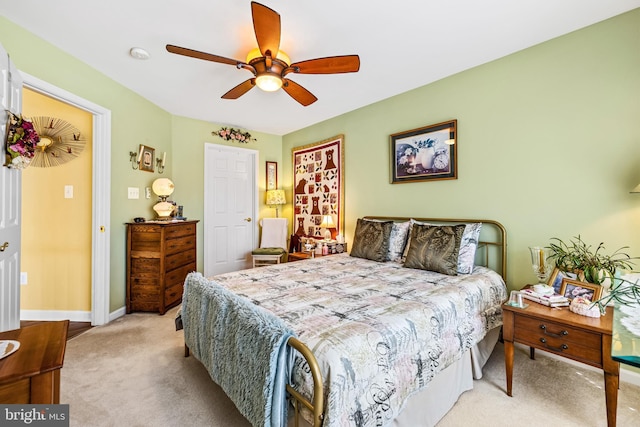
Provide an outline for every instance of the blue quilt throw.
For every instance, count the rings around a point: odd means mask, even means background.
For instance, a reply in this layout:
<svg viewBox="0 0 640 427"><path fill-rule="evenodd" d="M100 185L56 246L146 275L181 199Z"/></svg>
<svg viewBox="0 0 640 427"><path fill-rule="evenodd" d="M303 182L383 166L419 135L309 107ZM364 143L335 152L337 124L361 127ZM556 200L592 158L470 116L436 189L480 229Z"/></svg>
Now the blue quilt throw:
<svg viewBox="0 0 640 427"><path fill-rule="evenodd" d="M185 283L182 310L185 342L196 358L202 362L215 382L222 388L253 426L278 427L287 425L287 406L285 386L289 378L293 362L293 351L286 343L289 337L294 336L293 331L280 319L270 312L227 290L214 281L206 279L198 272L188 274Z"/></svg>

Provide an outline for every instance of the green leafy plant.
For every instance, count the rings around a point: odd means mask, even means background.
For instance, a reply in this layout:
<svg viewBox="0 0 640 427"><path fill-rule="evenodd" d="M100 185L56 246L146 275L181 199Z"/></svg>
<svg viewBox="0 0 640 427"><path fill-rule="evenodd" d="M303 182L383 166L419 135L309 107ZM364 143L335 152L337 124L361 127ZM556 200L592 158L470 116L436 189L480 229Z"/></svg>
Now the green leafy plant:
<svg viewBox="0 0 640 427"><path fill-rule="evenodd" d="M604 280L608 278L612 280L615 276L616 270L630 270L633 265L633 258L623 251L629 248L626 246L618 249L613 254L609 255L604 254L605 247L602 241L594 251L591 245L587 245L579 235L567 243L557 238L551 238L552 242L548 248L551 252L550 258L554 259L557 267L563 271L572 272L582 271L587 282L601 285Z"/></svg>
<svg viewBox="0 0 640 427"><path fill-rule="evenodd" d="M624 252L628 247L623 247L608 255L604 254L605 247L602 242L593 250L591 246L587 244L578 236L566 243L558 238L551 238L552 242L548 248L551 252L550 258L555 260L556 266L563 271L572 272L583 272L585 281L600 285L607 279L610 279L611 286L608 293L598 300L594 302L603 314L607 305L613 301L625 305L640 304L640 285L619 277L615 272L622 270L631 270L635 259Z"/></svg>

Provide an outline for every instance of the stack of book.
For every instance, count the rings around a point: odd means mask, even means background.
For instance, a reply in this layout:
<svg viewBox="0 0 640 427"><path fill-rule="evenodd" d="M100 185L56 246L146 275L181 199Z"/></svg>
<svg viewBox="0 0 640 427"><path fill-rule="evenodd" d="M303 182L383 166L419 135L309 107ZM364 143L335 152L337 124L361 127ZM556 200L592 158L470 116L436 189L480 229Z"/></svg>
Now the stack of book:
<svg viewBox="0 0 640 427"><path fill-rule="evenodd" d="M546 306L553 307L562 307L570 305L570 300L565 297L561 295L556 293L548 295L537 293L533 289L529 288L525 288L520 291L523 298L539 303Z"/></svg>

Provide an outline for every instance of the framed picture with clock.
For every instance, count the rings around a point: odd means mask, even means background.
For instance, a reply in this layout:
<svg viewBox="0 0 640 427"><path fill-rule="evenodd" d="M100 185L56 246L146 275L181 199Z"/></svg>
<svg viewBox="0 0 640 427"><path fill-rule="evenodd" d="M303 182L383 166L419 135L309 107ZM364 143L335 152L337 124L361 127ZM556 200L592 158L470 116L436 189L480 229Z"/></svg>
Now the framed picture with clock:
<svg viewBox="0 0 640 427"><path fill-rule="evenodd" d="M391 178L391 184L421 181L457 179L457 119L390 135Z"/></svg>

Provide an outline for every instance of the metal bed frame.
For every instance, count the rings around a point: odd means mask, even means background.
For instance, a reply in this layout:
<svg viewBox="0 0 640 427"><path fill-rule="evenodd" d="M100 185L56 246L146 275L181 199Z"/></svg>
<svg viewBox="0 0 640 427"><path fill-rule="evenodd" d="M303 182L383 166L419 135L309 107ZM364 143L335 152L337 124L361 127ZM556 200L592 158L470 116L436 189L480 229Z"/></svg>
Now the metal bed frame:
<svg viewBox="0 0 640 427"><path fill-rule="evenodd" d="M398 217L365 216L364 219L383 220L391 220L395 222L403 222L412 219L421 222L433 223L439 225L447 225L465 223L476 223L480 222L483 224L476 254L476 261L479 257L484 261L478 264L488 267L501 274L506 282L507 262L507 241L506 230L502 224L493 220L434 218ZM310 349L297 338L292 337L287 340L287 344L299 352L308 364L314 381L313 397L308 399L296 390L294 384L286 384L286 389L294 409L294 426L299 427L301 409L305 408L313 414L313 422L312 427L322 427L324 412L324 401L323 382L318 362ZM189 348L185 345L185 357L189 357ZM490 226L485 230L485 225Z"/></svg>

